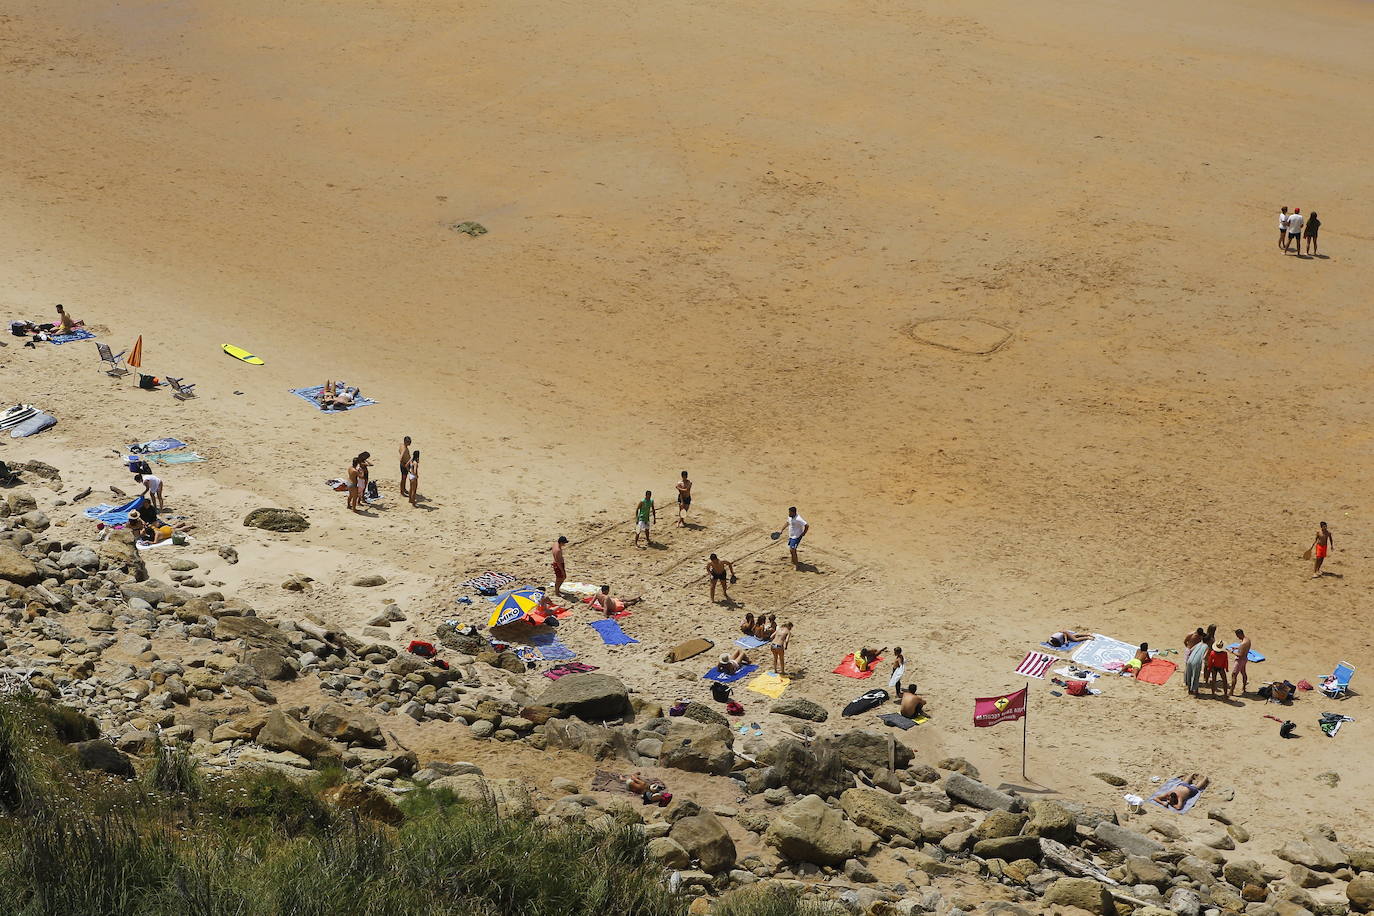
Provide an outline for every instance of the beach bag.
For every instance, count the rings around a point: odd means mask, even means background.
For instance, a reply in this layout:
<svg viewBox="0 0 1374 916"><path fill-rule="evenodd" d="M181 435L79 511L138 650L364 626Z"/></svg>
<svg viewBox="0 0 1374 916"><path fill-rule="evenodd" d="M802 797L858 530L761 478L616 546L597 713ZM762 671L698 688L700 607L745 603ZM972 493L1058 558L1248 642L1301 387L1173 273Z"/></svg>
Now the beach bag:
<svg viewBox="0 0 1374 916"><path fill-rule="evenodd" d="M1280 735L1284 738L1292 738L1296 729L1296 723L1290 720L1282 723L1280 729Z"/></svg>
<svg viewBox="0 0 1374 916"><path fill-rule="evenodd" d="M669 716L675 717L684 715L690 701L679 701L672 706L668 712Z"/></svg>
<svg viewBox="0 0 1374 916"><path fill-rule="evenodd" d="M139 373L139 378L138 387L145 390L156 390L158 387L158 379L154 376Z"/></svg>
<svg viewBox="0 0 1374 916"><path fill-rule="evenodd" d="M433 658L437 653L435 646L431 643L419 640L412 640L407 647L407 651L420 657L425 658Z"/></svg>
<svg viewBox="0 0 1374 916"><path fill-rule="evenodd" d="M743 715L745 711L743 706L736 701L731 700L726 706L726 713L732 716L739 716Z"/></svg>
<svg viewBox="0 0 1374 916"><path fill-rule="evenodd" d="M715 701L723 703L729 702L731 697L731 688L723 683L716 682L712 682L710 687L712 696Z"/></svg>
<svg viewBox="0 0 1374 916"><path fill-rule="evenodd" d="M1291 703L1294 697L1295 685L1285 680L1273 682L1270 686L1270 698L1273 702L1284 703L1284 704Z"/></svg>
<svg viewBox="0 0 1374 916"><path fill-rule="evenodd" d="M1071 680L1065 683L1065 690L1069 695L1076 696L1084 696L1087 692L1088 682L1084 680Z"/></svg>

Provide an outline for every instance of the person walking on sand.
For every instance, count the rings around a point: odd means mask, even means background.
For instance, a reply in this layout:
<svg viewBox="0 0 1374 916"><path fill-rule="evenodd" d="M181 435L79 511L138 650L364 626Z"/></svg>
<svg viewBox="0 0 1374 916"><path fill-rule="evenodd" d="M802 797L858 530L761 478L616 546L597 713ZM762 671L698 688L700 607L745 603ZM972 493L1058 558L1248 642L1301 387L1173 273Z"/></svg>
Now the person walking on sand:
<svg viewBox="0 0 1374 916"><path fill-rule="evenodd" d="M1322 576L1322 566L1330 550L1334 549L1334 538L1325 521L1321 521L1310 551L1314 562L1312 579L1316 579Z"/></svg>
<svg viewBox="0 0 1374 916"><path fill-rule="evenodd" d="M774 634L770 643L770 649L773 661L773 672L779 676L786 676L785 655L790 645L790 640L793 630L793 622L789 620L780 626Z"/></svg>
<svg viewBox="0 0 1374 916"><path fill-rule="evenodd" d="M690 508L692 499L691 493L692 483L688 476L688 472L684 469L681 473L681 479L676 486L677 491L678 513L677 526L686 527L686 515Z"/></svg>
<svg viewBox="0 0 1374 916"><path fill-rule="evenodd" d="M1247 671L1248 655L1252 646L1252 640L1245 633L1243 629L1237 628L1234 632L1240 644L1234 649L1235 661L1232 676L1230 693L1234 696L1237 682L1241 683L1240 695L1244 696L1248 691L1248 675Z"/></svg>
<svg viewBox="0 0 1374 916"><path fill-rule="evenodd" d="M1279 224L1279 233L1278 246L1280 249L1284 248L1287 237L1289 210L1287 206L1282 206L1278 216Z"/></svg>
<svg viewBox="0 0 1374 916"><path fill-rule="evenodd" d="M802 540L809 531L809 525L804 518L799 516L797 508L793 506L788 508L788 518L784 528L787 538L787 543L790 553L791 562L795 565L800 565L797 551Z"/></svg>
<svg viewBox="0 0 1374 916"><path fill-rule="evenodd" d="M1318 234L1321 223L1315 210L1308 215L1304 230L1304 239L1306 240L1307 252L1308 256L1316 256L1318 253Z"/></svg>
<svg viewBox="0 0 1374 916"><path fill-rule="evenodd" d="M134 481L143 485L145 498L158 509L165 509L163 493L164 487L162 479L154 475L141 473L134 475Z"/></svg>
<svg viewBox="0 0 1374 916"><path fill-rule="evenodd" d="M735 574L733 564L722 560L713 552L709 557L706 568L710 578L710 599L712 603L716 603L716 588L718 583L722 591L724 600L728 604L731 600L728 594L728 578L733 578Z"/></svg>
<svg viewBox="0 0 1374 916"><path fill-rule="evenodd" d="M644 499L638 503L635 512L636 525L635 546L638 547L641 534L644 538L646 548L652 546L651 533L651 524L657 523L656 509L651 491L646 490Z"/></svg>
<svg viewBox="0 0 1374 916"><path fill-rule="evenodd" d="M559 536L551 547L552 565L554 576L554 594L561 598L565 597L561 591L561 587L567 576L565 561L564 548L568 543L568 539L564 536Z"/></svg>
<svg viewBox="0 0 1374 916"><path fill-rule="evenodd" d="M417 448L413 453L408 468L407 481L409 485L409 491L408 495L410 505L415 506L417 501L418 493L418 484L420 460L420 452Z"/></svg>
<svg viewBox="0 0 1374 916"><path fill-rule="evenodd" d="M400 447L399 456L400 478L400 491L403 498L411 495L408 489L408 478L412 457L411 448L412 438L406 435Z"/></svg>
<svg viewBox="0 0 1374 916"><path fill-rule="evenodd" d="M1295 249L1294 254L1302 255L1302 248L1301 237L1305 221L1300 209L1295 207L1287 222L1288 236L1284 245L1284 252L1288 253L1290 245Z"/></svg>

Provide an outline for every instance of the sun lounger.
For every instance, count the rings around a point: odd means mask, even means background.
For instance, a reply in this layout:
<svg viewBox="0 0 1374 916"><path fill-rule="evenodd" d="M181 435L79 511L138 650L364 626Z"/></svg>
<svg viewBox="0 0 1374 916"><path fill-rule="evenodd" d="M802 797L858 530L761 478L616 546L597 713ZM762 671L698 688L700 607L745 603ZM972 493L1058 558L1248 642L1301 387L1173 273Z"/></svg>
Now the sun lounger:
<svg viewBox="0 0 1374 916"><path fill-rule="evenodd" d="M100 359L105 368L106 374L112 377L120 377L129 374L130 369L120 366L120 361L128 351L124 350L117 354L113 354L109 346L104 343L97 343L96 345Z"/></svg>
<svg viewBox="0 0 1374 916"><path fill-rule="evenodd" d="M1318 689L1329 698L1343 698L1349 695L1349 684L1355 672L1355 667L1348 662L1342 661L1336 667L1331 675L1322 679L1323 683L1318 684Z"/></svg>
<svg viewBox="0 0 1374 916"><path fill-rule="evenodd" d="M173 397L178 400L183 401L197 397L194 392L195 383L188 385L184 384L184 379L167 376L166 380L173 390Z"/></svg>

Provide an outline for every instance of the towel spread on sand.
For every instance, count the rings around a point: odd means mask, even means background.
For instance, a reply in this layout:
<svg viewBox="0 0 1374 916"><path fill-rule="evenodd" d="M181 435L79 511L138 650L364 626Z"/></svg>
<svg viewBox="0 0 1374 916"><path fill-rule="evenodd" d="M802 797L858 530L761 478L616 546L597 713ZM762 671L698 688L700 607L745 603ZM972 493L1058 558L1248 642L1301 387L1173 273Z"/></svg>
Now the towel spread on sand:
<svg viewBox="0 0 1374 916"><path fill-rule="evenodd" d="M625 607L623 602L619 599L615 599L615 612L609 616L613 619L621 619L625 617L630 616L632 612ZM581 599L582 603L593 604L597 596L590 596Z"/></svg>
<svg viewBox="0 0 1374 916"><path fill-rule="evenodd" d="M746 685L747 689L775 699L780 698L790 684L790 678L780 676L773 672L767 672L757 676Z"/></svg>
<svg viewBox="0 0 1374 916"><path fill-rule="evenodd" d="M1048 642L1041 642L1041 646L1056 652L1071 653L1088 641L1086 640L1081 640L1068 643L1062 646L1055 646Z"/></svg>
<svg viewBox="0 0 1374 916"><path fill-rule="evenodd" d="M1137 675L1137 681L1163 686L1177 669L1177 664L1169 660L1161 658L1153 658L1143 665Z"/></svg>
<svg viewBox="0 0 1374 916"><path fill-rule="evenodd" d="M1265 661L1265 656L1253 649L1249 649L1247 655L1247 661L1257 663ZM1227 650L1233 652L1240 647L1238 642L1227 645Z"/></svg>
<svg viewBox="0 0 1374 916"><path fill-rule="evenodd" d="M129 515L139 509L144 501L144 497L140 496L118 507L105 503L85 509L83 514L91 520L104 523L108 526L121 525L127 523Z"/></svg>
<svg viewBox="0 0 1374 916"><path fill-rule="evenodd" d="M1072 660L1079 665L1106 671L1110 662L1116 661L1123 665L1134 657L1138 647L1100 634L1094 634L1094 638L1086 643L1073 654Z"/></svg>
<svg viewBox="0 0 1374 916"><path fill-rule="evenodd" d="M685 641L677 645L667 653L664 660L670 663L683 661L694 657L714 648L714 642L708 639L697 637Z"/></svg>
<svg viewBox="0 0 1374 916"><path fill-rule="evenodd" d="M155 463L169 465L175 465L205 461L208 459L193 452L178 452L173 454L159 455L158 454L147 456L147 460Z"/></svg>
<svg viewBox="0 0 1374 916"><path fill-rule="evenodd" d="M1016 668L1015 673L1022 676L1039 679L1043 679L1052 665L1057 663L1061 660L1051 655L1031 650Z"/></svg>
<svg viewBox="0 0 1374 916"><path fill-rule="evenodd" d="M53 334L48 337L49 342L55 345L61 345L67 343L88 339L93 339L97 336L85 328L74 328L70 333L64 334Z"/></svg>
<svg viewBox="0 0 1374 916"><path fill-rule="evenodd" d="M473 589L490 588L500 591L516 581L516 577L501 573L490 571L461 583L459 587Z"/></svg>
<svg viewBox="0 0 1374 916"><path fill-rule="evenodd" d="M590 787L592 791L610 791L616 789L625 790L624 778L612 772L601 770L595 770Z"/></svg>
<svg viewBox="0 0 1374 916"><path fill-rule="evenodd" d="M590 622L586 624L596 630L606 645L622 645L635 643L639 642L625 634L616 620L612 619L605 619Z"/></svg>
<svg viewBox="0 0 1374 916"><path fill-rule="evenodd" d="M140 541L136 542L136 548L141 551L159 548L165 546L175 544L171 537L164 540L156 543ZM183 535L186 541L186 545L176 545L179 546L188 546L193 543L193 539L189 536Z"/></svg>
<svg viewBox="0 0 1374 916"><path fill-rule="evenodd" d="M712 667L702 678L720 683L731 683L744 677L752 673L758 669L758 665L750 664L737 669L734 673L729 674L721 673L718 666Z"/></svg>
<svg viewBox="0 0 1374 916"><path fill-rule="evenodd" d="M871 677L878 664L883 660L882 656L875 658L866 671L860 671L854 663L854 653L849 653L833 672L850 678L863 679Z"/></svg>
<svg viewBox="0 0 1374 916"><path fill-rule="evenodd" d="M542 673L544 677L554 680L572 674L587 673L598 670L596 666L575 662L558 665Z"/></svg>
<svg viewBox="0 0 1374 916"><path fill-rule="evenodd" d="M735 640L735 644L748 649L757 649L769 645L769 640L751 636L744 636Z"/></svg>
<svg viewBox="0 0 1374 916"><path fill-rule="evenodd" d="M175 438L160 438L141 443L132 444L126 447L126 451L131 453L142 454L170 451L186 447L187 443Z"/></svg>
<svg viewBox="0 0 1374 916"><path fill-rule="evenodd" d="M328 413L336 413L377 404L376 400L360 396L356 396L354 404L344 407L333 407L326 410L319 404L319 398L324 390L324 385L303 388L289 389L290 393L294 394L309 403L318 410Z"/></svg>
<svg viewBox="0 0 1374 916"><path fill-rule="evenodd" d="M532 634L529 640L531 645L537 648L543 659L550 661L558 661L575 658L576 654L558 639L557 635L552 633Z"/></svg>
<svg viewBox="0 0 1374 916"><path fill-rule="evenodd" d="M1149 799L1150 803L1172 813L1179 814L1186 813L1193 807L1203 792L1196 792L1185 802L1184 807L1180 810L1157 801L1155 797L1164 792L1183 784L1186 780L1180 776L1166 781Z"/></svg>
<svg viewBox="0 0 1374 916"><path fill-rule="evenodd" d="M924 716L919 716L914 720L895 713L879 715L878 719L886 724L904 730L908 730L919 724L923 724L928 721L928 717Z"/></svg>

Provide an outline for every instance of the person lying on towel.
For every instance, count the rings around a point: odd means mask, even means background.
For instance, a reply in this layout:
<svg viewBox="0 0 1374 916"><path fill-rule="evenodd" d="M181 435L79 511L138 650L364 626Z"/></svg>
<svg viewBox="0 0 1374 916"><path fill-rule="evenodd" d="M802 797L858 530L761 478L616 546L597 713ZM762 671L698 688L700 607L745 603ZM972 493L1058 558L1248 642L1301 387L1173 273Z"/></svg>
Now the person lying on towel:
<svg viewBox="0 0 1374 916"><path fill-rule="evenodd" d="M875 661L885 653L887 648L875 649L864 647L854 654L854 665L857 670L861 672L869 671L872 667Z"/></svg>
<svg viewBox="0 0 1374 916"><path fill-rule="evenodd" d="M737 649L730 653L723 653L719 658L717 668L720 673L727 675L734 674L744 667L750 665L751 661L743 649Z"/></svg>
<svg viewBox="0 0 1374 916"><path fill-rule="evenodd" d="M1180 811L1184 808L1190 799L1208 786L1210 778L1195 773L1190 775L1186 781L1153 797L1154 801Z"/></svg>
<svg viewBox="0 0 1374 916"><path fill-rule="evenodd" d="M1062 648L1074 643L1092 639L1093 635L1089 633L1081 633L1068 628L1055 633L1049 637L1046 641L1049 646L1056 648Z"/></svg>

